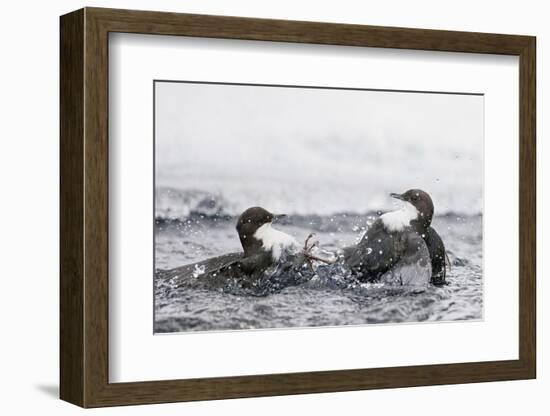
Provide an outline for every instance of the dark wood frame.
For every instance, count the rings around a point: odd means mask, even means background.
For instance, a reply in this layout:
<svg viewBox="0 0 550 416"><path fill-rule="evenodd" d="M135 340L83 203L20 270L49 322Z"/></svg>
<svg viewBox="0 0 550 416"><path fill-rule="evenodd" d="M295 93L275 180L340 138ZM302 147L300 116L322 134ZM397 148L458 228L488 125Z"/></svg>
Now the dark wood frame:
<svg viewBox="0 0 550 416"><path fill-rule="evenodd" d="M536 41L534 37L522 36L382 27L139 11L85 8L60 17L60 58L61 74L60 107L61 159L60 326L60 395L63 400L85 407L89 407L344 391L368 389L525 379L536 378L536 170L535 117L536 95L535 85ZM519 360L280 374L126 383L109 383L108 376L108 60L108 36L109 32L119 32L356 46L511 55L519 56L520 74L519 132L520 176L519 325Z"/></svg>

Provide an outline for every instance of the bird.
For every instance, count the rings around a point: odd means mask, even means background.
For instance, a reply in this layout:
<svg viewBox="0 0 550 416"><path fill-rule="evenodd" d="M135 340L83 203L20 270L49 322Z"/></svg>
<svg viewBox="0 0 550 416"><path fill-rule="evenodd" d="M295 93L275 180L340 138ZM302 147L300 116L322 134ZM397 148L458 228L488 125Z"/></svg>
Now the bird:
<svg viewBox="0 0 550 416"><path fill-rule="evenodd" d="M268 268L285 260L285 270L301 268L307 258L303 254L307 254L294 237L277 229L272 226L273 222L286 217L286 214L274 214L262 207L254 206L243 211L237 220L236 229L243 251L229 253L214 257L195 263L186 265L169 270L161 271L156 275L160 278L165 279L175 278L178 282L184 282L196 284L205 284L211 287L223 287L228 280L238 280L246 284L256 282Z"/></svg>
<svg viewBox="0 0 550 416"><path fill-rule="evenodd" d="M283 254L295 254L299 252L300 246L296 239L290 235L283 232L272 227L273 221L286 217L286 214L281 214L275 215L261 207L251 207L244 211L240 216L237 222L236 228L243 250L243 256L239 263L240 268L244 271L249 274L264 270L272 264L280 260Z"/></svg>
<svg viewBox="0 0 550 416"><path fill-rule="evenodd" d="M439 235L431 225L434 213L434 206L430 195L425 191L418 189L411 189L401 194L391 192L390 196L404 202L403 206L397 210L383 214L372 224L356 246L343 248L343 262L359 280L368 282L379 281L408 285L423 285L430 282L437 285L445 284L446 266L445 262L446 254L444 243Z"/></svg>

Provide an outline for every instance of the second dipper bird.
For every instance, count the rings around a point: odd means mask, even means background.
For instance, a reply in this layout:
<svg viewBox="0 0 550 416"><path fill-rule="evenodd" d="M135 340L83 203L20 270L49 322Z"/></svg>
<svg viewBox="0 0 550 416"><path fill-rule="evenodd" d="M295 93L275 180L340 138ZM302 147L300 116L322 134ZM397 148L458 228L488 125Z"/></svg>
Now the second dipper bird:
<svg viewBox="0 0 550 416"><path fill-rule="evenodd" d="M445 283L445 246L437 233L431 226L434 210L432 199L427 193L419 189L412 189L402 194L391 193L391 196L405 202L404 206L399 210L387 213L378 218L356 246L344 248L344 262L360 280L369 281L389 281L407 285L419 285L428 283L441 284Z"/></svg>

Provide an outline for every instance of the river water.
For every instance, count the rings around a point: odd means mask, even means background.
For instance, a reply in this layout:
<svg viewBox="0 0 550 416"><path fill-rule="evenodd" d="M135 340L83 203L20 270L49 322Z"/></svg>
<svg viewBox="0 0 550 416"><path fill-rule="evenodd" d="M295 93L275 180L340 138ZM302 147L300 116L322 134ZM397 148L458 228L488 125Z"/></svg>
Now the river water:
<svg viewBox="0 0 550 416"><path fill-rule="evenodd" d="M482 318L483 309L482 248L482 215L462 216L450 213L434 218L433 225L443 238L452 264L447 275L448 284L442 287L411 288L387 287L383 285L352 282L339 269L322 266L300 283L278 288L261 296L201 286L174 284L173 276L169 280L163 271L241 249L235 227L236 217L215 214L208 215L204 214L190 214L185 220L163 219L157 218L156 225L155 333L166 332L331 326L410 322L472 320ZM330 252L355 243L378 213L366 215L341 214L329 216L292 216L274 227L293 235L298 241L302 241L313 231L323 250Z"/></svg>

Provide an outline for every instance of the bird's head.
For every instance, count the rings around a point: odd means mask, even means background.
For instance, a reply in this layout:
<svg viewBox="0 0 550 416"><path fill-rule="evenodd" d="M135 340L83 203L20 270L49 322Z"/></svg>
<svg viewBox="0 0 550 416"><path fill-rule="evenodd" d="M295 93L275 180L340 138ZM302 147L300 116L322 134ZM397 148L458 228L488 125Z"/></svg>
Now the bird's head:
<svg viewBox="0 0 550 416"><path fill-rule="evenodd" d="M415 207L418 213L416 221L424 228L428 228L431 224L434 212L434 206L430 195L426 192L419 189L411 189L402 194L391 193L390 196L410 204Z"/></svg>

